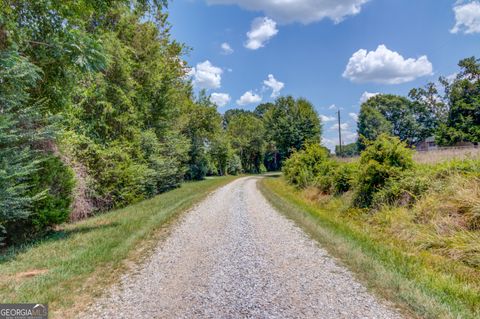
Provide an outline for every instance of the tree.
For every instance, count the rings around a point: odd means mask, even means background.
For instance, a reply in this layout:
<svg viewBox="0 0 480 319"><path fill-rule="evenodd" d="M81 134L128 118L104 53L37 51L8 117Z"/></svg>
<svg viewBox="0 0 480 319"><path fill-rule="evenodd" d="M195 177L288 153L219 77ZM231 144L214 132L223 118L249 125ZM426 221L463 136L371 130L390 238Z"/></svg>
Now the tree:
<svg viewBox="0 0 480 319"><path fill-rule="evenodd" d="M339 145L336 145L335 148L335 152L336 156L341 157L351 157L359 155L358 143L354 143L356 142L345 145L342 145L341 151L340 153L340 149Z"/></svg>
<svg viewBox="0 0 480 319"><path fill-rule="evenodd" d="M313 106L310 102L303 98L295 99L290 96L278 98L275 102L274 107L267 106L268 109L263 116L266 130L266 140L272 143L270 147L273 153L272 160L276 161L275 169L281 168L281 163L295 151L301 149L307 143L320 143L322 127L318 115Z"/></svg>
<svg viewBox="0 0 480 319"><path fill-rule="evenodd" d="M243 170L249 173L258 173L262 172L265 149L264 135L265 131L263 123L258 117L251 113L239 113L230 119L227 130L233 148L240 158Z"/></svg>
<svg viewBox="0 0 480 319"><path fill-rule="evenodd" d="M359 138L357 142L358 144L358 149L361 150L365 149L367 141L373 141L377 139L381 134L390 134L392 130L392 124L376 109L366 104L362 104L357 123L358 129L358 134Z"/></svg>
<svg viewBox="0 0 480 319"><path fill-rule="evenodd" d="M451 83L444 79L443 80L448 101L448 115L445 123L440 126L437 135L437 142L441 145L452 145L459 142L472 142L476 143L480 142L480 60L473 57L462 59L459 63L461 70L453 82Z"/></svg>
<svg viewBox="0 0 480 319"><path fill-rule="evenodd" d="M387 94L377 95L369 99L362 104L358 124L358 132L360 137L360 145L364 144L364 139L373 140L382 133L388 133L391 135L399 137L401 141L405 141L410 146L414 145L432 134L435 127L435 119L432 114L430 107L434 107L423 101L423 96L429 94L434 94L434 92L418 91L412 91L412 95L416 100L413 102L404 97L395 95Z"/></svg>
<svg viewBox="0 0 480 319"><path fill-rule="evenodd" d="M229 164L234 154L228 137L223 130L213 138L210 149L210 156L214 166L216 170L215 174L222 176L228 174Z"/></svg>
<svg viewBox="0 0 480 319"><path fill-rule="evenodd" d="M204 92L200 92L199 97L196 102L187 104L183 112L183 118L185 122L182 124L183 132L190 141L189 159L187 164L188 168L186 175L186 179L203 179L207 174L209 167L209 155L208 153L212 143L221 131L221 117L216 108L216 105L211 102L208 96Z"/></svg>
<svg viewBox="0 0 480 319"><path fill-rule="evenodd" d="M410 90L409 97L413 104L413 109L422 130L423 131L418 133L424 138L431 136L438 127L443 123L445 123L448 115L448 107L443 96L441 96L435 83L431 83L431 82L423 87Z"/></svg>
<svg viewBox="0 0 480 319"><path fill-rule="evenodd" d="M25 239L54 225L66 221L68 217L73 184L73 179L69 172L57 157L42 153L35 150L36 145L51 142L54 136L47 120L39 112L43 105L31 104L31 98L28 92L40 78L40 70L14 50L7 50L0 53L0 120L0 244L5 238L8 243Z"/></svg>
<svg viewBox="0 0 480 319"><path fill-rule="evenodd" d="M261 118L263 118L266 113L271 109L275 107L275 104L269 102L267 103L263 103L258 105L255 109L253 113Z"/></svg>
<svg viewBox="0 0 480 319"><path fill-rule="evenodd" d="M225 128L227 127L230 122L232 118L236 117L237 115L244 114L253 114L252 112L247 110L241 109L230 109L226 111L223 116L223 124Z"/></svg>

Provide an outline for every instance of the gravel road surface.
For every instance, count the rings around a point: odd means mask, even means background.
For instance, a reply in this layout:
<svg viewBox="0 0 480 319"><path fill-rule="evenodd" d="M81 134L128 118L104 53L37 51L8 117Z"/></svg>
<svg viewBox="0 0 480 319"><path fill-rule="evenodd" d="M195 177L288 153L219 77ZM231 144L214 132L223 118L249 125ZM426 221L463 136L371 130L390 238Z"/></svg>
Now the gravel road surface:
<svg viewBox="0 0 480 319"><path fill-rule="evenodd" d="M219 189L185 215L166 240L162 241L148 260L133 271L123 276L120 282L108 290L81 318L325 318L402 318L397 312L374 297L357 281L350 272L340 265L291 221L276 212L263 197L255 185L260 177L245 177L237 180Z"/></svg>

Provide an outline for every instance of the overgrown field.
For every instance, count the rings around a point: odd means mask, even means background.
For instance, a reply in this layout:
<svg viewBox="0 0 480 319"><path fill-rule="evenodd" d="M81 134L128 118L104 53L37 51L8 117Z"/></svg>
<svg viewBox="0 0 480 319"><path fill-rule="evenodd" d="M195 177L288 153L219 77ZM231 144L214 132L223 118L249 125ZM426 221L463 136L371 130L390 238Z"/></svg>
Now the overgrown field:
<svg viewBox="0 0 480 319"><path fill-rule="evenodd" d="M102 288L111 284L123 269L127 267L129 262L134 262L145 255L149 250L166 232L162 227L174 217L205 197L211 191L233 180L233 177L219 177L197 182L186 183L181 187L135 205L101 215L76 223L63 225L44 239L29 245L15 246L3 252L0 258L0 303L35 302L48 304L55 317L62 318L71 317L88 302L100 293Z"/></svg>
<svg viewBox="0 0 480 319"><path fill-rule="evenodd" d="M419 163L423 163L427 164L432 163L437 163L455 159L480 159L480 148L446 148L425 152L416 152L414 155L414 160Z"/></svg>
<svg viewBox="0 0 480 319"><path fill-rule="evenodd" d="M333 160L319 147L312 145L292 156L286 163L284 168L285 178L265 181L264 190L273 203L312 231L331 251L342 259L380 293L397 302L412 313L429 318L474 318L480 316L480 161L472 159L453 160L430 164L420 164L413 161L411 152L396 138L382 136L376 141L371 143L356 162L342 163Z"/></svg>

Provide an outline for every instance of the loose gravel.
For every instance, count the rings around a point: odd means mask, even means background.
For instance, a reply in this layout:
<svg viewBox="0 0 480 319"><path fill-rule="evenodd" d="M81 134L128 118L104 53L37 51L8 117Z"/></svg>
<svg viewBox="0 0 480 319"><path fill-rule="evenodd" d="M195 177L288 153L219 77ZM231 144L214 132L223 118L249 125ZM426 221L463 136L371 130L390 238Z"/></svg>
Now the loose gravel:
<svg viewBox="0 0 480 319"><path fill-rule="evenodd" d="M402 317L391 307L373 297L353 276L350 272L340 265L291 221L276 212L263 197L256 187L258 177L245 177L237 180L219 189L185 215L166 240L161 242L147 262L122 277L119 283L106 292L81 318L395 318Z"/></svg>

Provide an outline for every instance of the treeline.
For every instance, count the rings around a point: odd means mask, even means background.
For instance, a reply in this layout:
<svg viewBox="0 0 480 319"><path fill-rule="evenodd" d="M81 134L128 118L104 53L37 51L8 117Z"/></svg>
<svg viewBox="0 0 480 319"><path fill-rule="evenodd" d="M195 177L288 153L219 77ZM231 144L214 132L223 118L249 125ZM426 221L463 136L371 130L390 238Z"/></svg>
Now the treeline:
<svg viewBox="0 0 480 319"><path fill-rule="evenodd" d="M218 175L261 172L267 169L277 169L294 150L302 147L305 140L319 141L321 128L318 117L310 103L302 99L280 98L273 104L260 105L255 112L229 111L223 117L203 91L197 98L187 77L188 67L182 57L189 49L171 38L165 1L89 0L70 1L32 0L28 1L0 0L0 242L7 244L21 242L44 233L60 222L84 218L100 212L134 203L179 185L184 180L202 179L207 175Z"/></svg>
<svg viewBox="0 0 480 319"><path fill-rule="evenodd" d="M406 97L388 94L380 94L370 98L362 104L358 118L357 129L359 138L357 143L344 146L341 153L338 145L336 151L337 155L347 156L358 155L361 150L365 149L367 141L372 141L382 134L396 136L410 147L416 146L430 137L434 137L436 145L443 146L451 146L472 143L477 144L480 140L480 59L471 57L461 60L458 64L460 68L458 73L450 77L440 77L438 83L429 83L423 87L412 89Z"/></svg>

